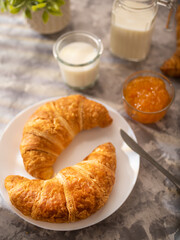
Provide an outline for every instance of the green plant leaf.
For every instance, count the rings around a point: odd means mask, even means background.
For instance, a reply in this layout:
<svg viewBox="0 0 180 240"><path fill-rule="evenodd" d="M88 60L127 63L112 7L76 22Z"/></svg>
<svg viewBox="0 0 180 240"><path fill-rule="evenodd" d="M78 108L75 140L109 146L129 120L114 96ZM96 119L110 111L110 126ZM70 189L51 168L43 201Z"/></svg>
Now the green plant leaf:
<svg viewBox="0 0 180 240"><path fill-rule="evenodd" d="M47 23L49 19L49 15L47 11L44 11L42 17L44 23Z"/></svg>
<svg viewBox="0 0 180 240"><path fill-rule="evenodd" d="M10 5L8 6L10 13L15 14L16 14L22 9L20 8L14 7Z"/></svg>
<svg viewBox="0 0 180 240"><path fill-rule="evenodd" d="M60 11L56 11L49 9L48 8L48 12L53 15L56 16L62 16L62 12L59 10Z"/></svg>
<svg viewBox="0 0 180 240"><path fill-rule="evenodd" d="M7 6L8 3L7 0L0 0L0 7L2 12L9 11L8 7Z"/></svg>
<svg viewBox="0 0 180 240"><path fill-rule="evenodd" d="M60 8L59 7L59 6L56 2L52 2L48 4L48 9L49 9L53 11L58 12Z"/></svg>
<svg viewBox="0 0 180 240"><path fill-rule="evenodd" d="M26 0L13 0L13 3L10 5L13 5L13 7L18 7L19 8L24 6L26 2Z"/></svg>
<svg viewBox="0 0 180 240"><path fill-rule="evenodd" d="M30 9L26 8L24 14L25 12L25 16L30 19L32 18L31 12Z"/></svg>
<svg viewBox="0 0 180 240"><path fill-rule="evenodd" d="M63 0L56 0L56 4L57 3L59 7L65 4L65 1Z"/></svg>
<svg viewBox="0 0 180 240"><path fill-rule="evenodd" d="M31 7L33 11L36 11L45 7L46 7L47 3L40 3L36 5L34 5Z"/></svg>
<svg viewBox="0 0 180 240"><path fill-rule="evenodd" d="M10 4L13 5L16 3L16 0L10 0Z"/></svg>
<svg viewBox="0 0 180 240"><path fill-rule="evenodd" d="M0 6L1 12L5 12L6 8L3 0L0 0Z"/></svg>
<svg viewBox="0 0 180 240"><path fill-rule="evenodd" d="M15 14L22 10L27 18L31 18L32 17L31 14L32 11L37 11L43 9L43 11L42 18L45 23L49 20L49 14L51 14L57 16L62 16L62 12L60 8L64 3L65 5L65 0L0 0L0 11L3 12L7 11L13 14Z"/></svg>

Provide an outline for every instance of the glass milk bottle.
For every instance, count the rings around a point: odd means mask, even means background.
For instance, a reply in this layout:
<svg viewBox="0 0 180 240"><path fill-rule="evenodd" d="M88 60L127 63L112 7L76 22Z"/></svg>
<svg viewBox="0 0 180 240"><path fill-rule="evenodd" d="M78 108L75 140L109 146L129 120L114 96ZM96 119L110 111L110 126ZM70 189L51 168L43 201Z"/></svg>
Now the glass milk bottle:
<svg viewBox="0 0 180 240"><path fill-rule="evenodd" d="M152 35L154 24L155 19L158 9L158 5L162 5L171 8L174 3L174 0L169 1L161 0L160 1L154 0L115 0L112 10L111 33L110 47L112 54L121 58L133 61L140 61L146 58L150 48Z"/></svg>

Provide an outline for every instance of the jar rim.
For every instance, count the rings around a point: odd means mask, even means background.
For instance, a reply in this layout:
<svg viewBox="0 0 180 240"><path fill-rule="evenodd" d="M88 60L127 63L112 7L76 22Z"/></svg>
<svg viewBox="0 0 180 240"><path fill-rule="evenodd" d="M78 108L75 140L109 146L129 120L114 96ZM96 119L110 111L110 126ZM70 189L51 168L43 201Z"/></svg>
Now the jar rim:
<svg viewBox="0 0 180 240"><path fill-rule="evenodd" d="M134 10L142 10L140 11L148 9L152 7L157 6L157 1L153 0L119 0L120 4L125 8L131 9ZM141 8L140 6L132 6L128 3L132 3L131 2L135 3L134 2L141 4L142 4Z"/></svg>
<svg viewBox="0 0 180 240"><path fill-rule="evenodd" d="M71 31L62 35L58 38L54 44L53 49L53 54L56 59L62 63L68 66L75 67L81 67L86 66L94 62L99 58L103 51L103 45L101 39L99 38L95 35L86 31ZM73 64L66 61L61 58L60 57L58 53L58 49L60 45L64 41L73 36L81 36L86 37L90 39L96 44L97 48L97 53L95 57L91 60L87 62L80 64Z"/></svg>

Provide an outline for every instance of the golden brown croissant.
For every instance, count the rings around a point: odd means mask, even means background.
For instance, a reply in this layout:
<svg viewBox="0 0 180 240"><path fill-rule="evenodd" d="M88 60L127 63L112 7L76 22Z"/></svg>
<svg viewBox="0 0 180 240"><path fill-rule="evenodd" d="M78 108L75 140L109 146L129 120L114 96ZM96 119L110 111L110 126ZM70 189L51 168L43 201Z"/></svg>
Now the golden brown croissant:
<svg viewBox="0 0 180 240"><path fill-rule="evenodd" d="M180 75L180 6L179 4L176 13L176 19L177 23L176 30L176 50L174 54L167 60L164 62L160 69L166 75L170 77L179 77Z"/></svg>
<svg viewBox="0 0 180 240"><path fill-rule="evenodd" d="M94 101L88 99L83 96L79 95L73 95L61 98L55 101L49 102L38 108L37 110L26 123L23 131L23 135L20 147L21 154L24 162L25 168L31 175L37 178L43 179L47 179L51 178L53 174L53 170L52 166L61 152L69 145L72 140L80 131L90 129L96 127L105 127L111 124L112 120L106 108L102 105Z"/></svg>
<svg viewBox="0 0 180 240"><path fill-rule="evenodd" d="M86 218L97 211L99 209L105 204L111 192L115 179L116 160L115 147L110 143L105 143L96 148L92 153L81 162L73 166L62 169L54 178L47 180L34 179L30 180L24 177L13 175L6 177L5 182L5 186L8 192L12 204L25 215L30 216L34 219L51 222L72 222Z"/></svg>

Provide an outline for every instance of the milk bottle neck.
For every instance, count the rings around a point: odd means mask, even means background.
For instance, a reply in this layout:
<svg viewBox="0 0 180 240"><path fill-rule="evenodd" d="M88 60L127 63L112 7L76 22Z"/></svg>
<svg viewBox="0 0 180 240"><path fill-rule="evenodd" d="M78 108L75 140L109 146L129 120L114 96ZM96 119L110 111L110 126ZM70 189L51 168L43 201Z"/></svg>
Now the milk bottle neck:
<svg viewBox="0 0 180 240"><path fill-rule="evenodd" d="M156 7L157 3L157 1L155 0L119 0L119 4L124 8L128 10L128 9L131 10L137 11L144 10L151 8Z"/></svg>
<svg viewBox="0 0 180 240"><path fill-rule="evenodd" d="M174 8L176 6L177 0L118 0L119 4L126 8L128 8L132 10L132 9L135 10L141 10L154 7L157 5L160 5L166 7L170 9L170 8Z"/></svg>

